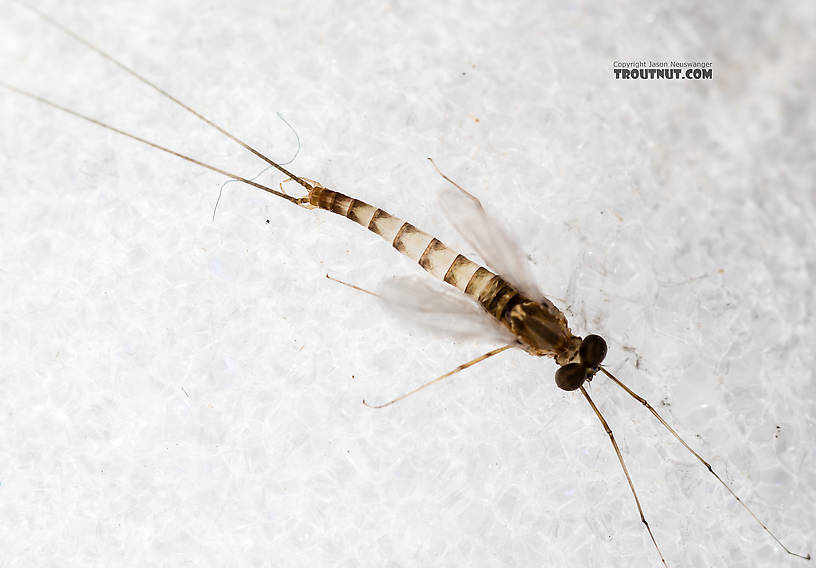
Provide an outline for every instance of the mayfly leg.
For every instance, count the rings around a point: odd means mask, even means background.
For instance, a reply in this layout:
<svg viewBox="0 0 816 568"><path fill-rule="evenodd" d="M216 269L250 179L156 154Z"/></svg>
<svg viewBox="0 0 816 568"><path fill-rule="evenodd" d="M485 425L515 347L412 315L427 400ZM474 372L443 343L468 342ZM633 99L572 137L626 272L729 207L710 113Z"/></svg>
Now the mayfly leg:
<svg viewBox="0 0 816 568"><path fill-rule="evenodd" d="M714 470L710 464L705 460L694 450L687 443L663 418L652 406L647 400L637 394L612 374L605 368L601 365L600 370L619 387L649 410L652 415L699 461L703 464L706 468L726 489L730 494L752 517L762 528L781 547L790 555L807 560L811 559L810 553L802 554L791 551L757 516L747 505L719 475Z"/></svg>
<svg viewBox="0 0 816 568"><path fill-rule="evenodd" d="M485 360L519 345L512 343L494 349L458 366L452 370L429 381L387 402L380 404L370 404L364 399L363 404L371 408L381 409L394 404L430 386L454 375ZM326 278L345 286L355 290L375 297L380 296L376 293L353 284L346 282L326 274Z"/></svg>
<svg viewBox="0 0 816 568"><path fill-rule="evenodd" d="M399 396L387 402L377 405L370 404L364 398L363 404L371 408L383 408L396 403L432 385L475 365L489 358L499 354L511 348L517 347L517 344L507 344L483 354L476 358L460 365L450 371L423 384L418 387Z"/></svg>
<svg viewBox="0 0 816 568"><path fill-rule="evenodd" d="M639 513L641 521L645 526L664 566L668 566L658 545L651 528L646 520L640 501L633 482L618 445L614 437L612 430L588 393L582 385L579 389L600 421L613 447L632 493Z"/></svg>
<svg viewBox="0 0 816 568"><path fill-rule="evenodd" d="M378 296L378 294L369 290L347 282L343 281L332 276L326 273L326 278L340 284L360 292L376 297Z"/></svg>

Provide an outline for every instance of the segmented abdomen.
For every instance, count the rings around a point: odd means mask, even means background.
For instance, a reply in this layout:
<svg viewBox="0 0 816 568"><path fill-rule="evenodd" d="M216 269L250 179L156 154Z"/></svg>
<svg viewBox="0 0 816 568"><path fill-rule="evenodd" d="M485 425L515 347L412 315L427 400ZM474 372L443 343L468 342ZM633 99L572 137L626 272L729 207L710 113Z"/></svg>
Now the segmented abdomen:
<svg viewBox="0 0 816 568"><path fill-rule="evenodd" d="M446 246L442 242L412 225L364 202L329 189L318 187L309 193L310 204L345 217L367 228L387 241L399 252L414 260L429 273L458 289L478 301L486 311L503 323L505 315L513 305L525 300L520 293L502 278Z"/></svg>

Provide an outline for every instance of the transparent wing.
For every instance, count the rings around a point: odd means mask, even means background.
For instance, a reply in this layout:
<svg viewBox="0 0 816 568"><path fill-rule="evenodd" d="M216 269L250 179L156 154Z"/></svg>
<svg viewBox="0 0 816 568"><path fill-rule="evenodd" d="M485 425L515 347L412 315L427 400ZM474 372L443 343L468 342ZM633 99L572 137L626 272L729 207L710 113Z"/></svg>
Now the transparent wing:
<svg viewBox="0 0 816 568"><path fill-rule="evenodd" d="M443 174L444 178L453 185L447 186L439 193L439 201L443 211L457 231L491 269L503 277L531 299L540 301L544 296L535 283L527 259L516 242L497 221L487 214L479 200Z"/></svg>
<svg viewBox="0 0 816 568"><path fill-rule="evenodd" d="M394 278L383 282L377 290L377 294L387 309L401 319L409 321L434 332L462 339L474 339L507 343L515 343L515 337L491 317L469 297L441 282L418 276L407 276Z"/></svg>

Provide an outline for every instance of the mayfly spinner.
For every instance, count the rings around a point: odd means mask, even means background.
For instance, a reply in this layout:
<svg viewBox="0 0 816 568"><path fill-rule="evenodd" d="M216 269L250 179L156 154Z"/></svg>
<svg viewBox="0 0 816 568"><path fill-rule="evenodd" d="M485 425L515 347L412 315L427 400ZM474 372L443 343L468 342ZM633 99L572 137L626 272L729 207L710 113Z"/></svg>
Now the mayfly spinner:
<svg viewBox="0 0 816 568"><path fill-rule="evenodd" d="M45 14L29 8L47 21L220 132L297 183L306 191L305 195L295 196L269 187L119 129L5 82L0 82L4 88L142 143L272 194L307 210L320 209L345 217L378 235L399 252L415 261L426 271L471 298L508 338L508 342L405 394L382 404L368 406L382 409L439 381L511 348L519 348L536 357L552 357L558 366L555 376L557 386L566 391L579 391L601 423L613 447L625 475L640 517L663 564L666 562L645 516L635 487L611 429L585 387L600 372L640 403L710 472L786 553L808 560L810 555L793 552L768 528L699 454L691 448L649 403L602 366L608 347L603 338L593 334L582 338L573 334L563 313L537 290L529 278L496 252L498 248L489 244L493 239L507 240L502 250L515 250L502 231L494 226L477 199L437 169L441 176L455 187L459 207L468 211L471 217L479 220L481 227L491 227L492 234L476 235L466 227L457 227L490 268L482 266L453 250L431 235L375 206L325 187L319 183L296 175L202 115L113 57Z"/></svg>

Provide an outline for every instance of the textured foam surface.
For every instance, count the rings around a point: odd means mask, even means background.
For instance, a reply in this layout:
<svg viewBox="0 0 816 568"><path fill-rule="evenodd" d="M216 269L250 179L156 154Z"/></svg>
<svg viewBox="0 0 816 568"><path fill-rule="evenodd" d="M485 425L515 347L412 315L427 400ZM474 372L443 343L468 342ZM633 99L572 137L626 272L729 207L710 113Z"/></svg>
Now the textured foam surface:
<svg viewBox="0 0 816 568"><path fill-rule="evenodd" d="M0 89L0 566L485 566L642 567L659 565L607 438L582 398L554 387L554 363L510 351L383 411L360 404L388 399L496 346L425 331L387 314L372 299L324 279L327 273L372 289L390 277L424 273L371 234L337 215L299 209L255 189L228 185L213 223L212 210L222 178ZM467 252L434 201L443 182L424 159L428 156L477 196L519 238L542 290L566 313L576 334L599 333L609 341L608 367L650 401L794 550L814 550L814 369L816 237L813 5L805 2L674 7L674 3L637 2L624 9L594 4L354 2L343 7L299 2L42 2L35 3L279 161L290 158L298 144L276 111L294 125L303 144L292 170L390 211ZM606 380L598 379L590 391L614 429L669 566L805 567L782 552L710 475L639 406ZM13 4L0 5L0 73L3 79L235 172L253 176L264 164L57 31ZM613 59L711 59L712 81L615 81Z"/></svg>

